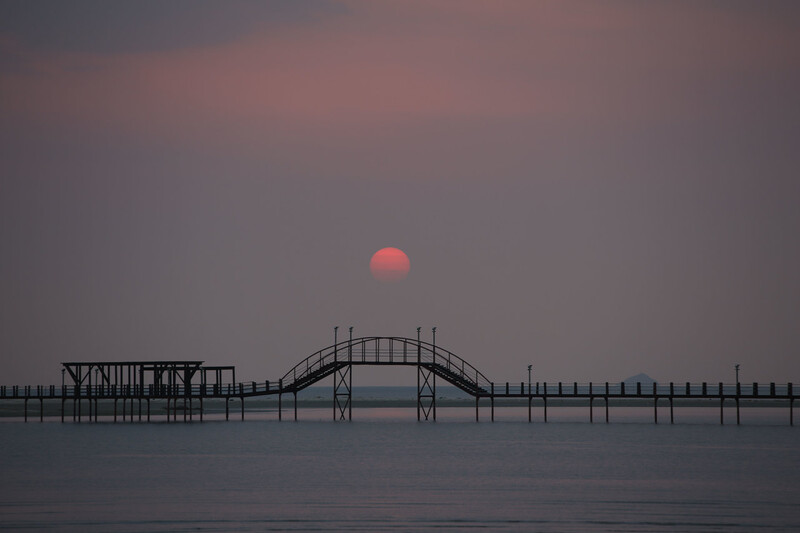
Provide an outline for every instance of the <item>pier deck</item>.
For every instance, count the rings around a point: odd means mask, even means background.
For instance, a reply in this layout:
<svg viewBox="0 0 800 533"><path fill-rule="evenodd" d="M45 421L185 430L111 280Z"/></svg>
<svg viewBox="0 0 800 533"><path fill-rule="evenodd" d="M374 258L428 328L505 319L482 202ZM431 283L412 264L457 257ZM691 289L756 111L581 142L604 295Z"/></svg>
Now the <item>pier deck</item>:
<svg viewBox="0 0 800 533"><path fill-rule="evenodd" d="M658 407L666 402L670 409L670 422L674 422L675 401L691 407L690 400L719 402L721 424L726 402L735 404L737 423L740 422L740 404L780 403L788 407L789 424L793 426L793 407L798 395L791 383L690 383L646 384L640 383L492 382L465 360L439 346L416 339L397 337L364 337L335 343L304 359L278 380L236 382L234 366L203 366L203 361L175 361L73 362L63 363L61 386L0 386L0 401L23 400L23 416L27 422L30 402L38 403L39 420L44 419L44 402L60 401L61 420L65 421L69 404L72 420L81 421L85 408L89 419L98 419L98 401L112 401L115 422L120 401L123 421L129 414L132 421L135 404L139 420L151 420L151 400L167 401L166 416L176 420L179 411L185 420L193 420L195 409L202 421L205 399L224 399L227 420L230 400L239 399L242 419L245 412L245 398L277 396L279 420L283 417L282 397L290 393L294 398L294 418L297 419L297 393L329 376L334 376L333 399L333 419L338 420L352 419L352 369L356 366L412 366L417 368L417 414L419 420L435 420L437 403L436 388L437 378L453 385L475 398L476 421L480 418L480 400L488 400L493 421L495 401L507 399L527 400L528 420L532 422L532 409L535 402L542 407L546 422L548 401L556 400L565 405L585 405L588 400L592 422L594 401L601 400L605 407L605 422L609 421L609 402L624 400L653 403L654 421L658 424ZM65 383L67 374L73 383Z"/></svg>

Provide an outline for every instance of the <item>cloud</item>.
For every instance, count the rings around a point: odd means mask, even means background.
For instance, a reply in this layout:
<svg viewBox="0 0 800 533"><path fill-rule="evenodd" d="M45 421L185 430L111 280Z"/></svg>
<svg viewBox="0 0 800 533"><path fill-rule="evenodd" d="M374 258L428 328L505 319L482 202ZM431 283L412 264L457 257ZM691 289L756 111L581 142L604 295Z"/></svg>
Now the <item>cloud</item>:
<svg viewBox="0 0 800 533"><path fill-rule="evenodd" d="M235 40L258 28L298 24L315 18L345 12L344 7L338 2L326 0L313 0L301 2L236 0L221 2L209 0L174 0L167 2L155 0L139 0L135 2L110 2L102 0L77 0L66 2L55 0L41 0L34 2L22 0L8 0L0 4L0 32L14 38L36 50L98 54L138 53L217 45Z"/></svg>
<svg viewBox="0 0 800 533"><path fill-rule="evenodd" d="M63 36L81 34L69 19L38 42L33 31L17 31L26 41L0 40L4 56L16 66L0 81L0 112L8 121L127 132L163 142L207 142L260 149L267 145L303 143L321 136L366 141L394 132L426 129L430 123L471 123L526 122L529 128L601 132L634 131L666 124L715 120L745 113L773 116L800 86L800 36L781 18L782 8L755 18L749 11L714 5L677 4L481 2L381 3L352 1L345 4L305 4L301 13L283 3L235 3L212 32L218 4L203 4L179 25L164 22L187 14L177 7L166 8L158 17L140 13L118 33L105 26L94 9L83 9L89 36L103 34L86 47ZM178 28L160 42L154 29L153 47L146 49L146 28ZM753 92L772 92L771 100L754 103ZM302 24L263 24L270 20L300 20ZM347 16L314 16L338 12ZM137 53L110 53L116 49Z"/></svg>

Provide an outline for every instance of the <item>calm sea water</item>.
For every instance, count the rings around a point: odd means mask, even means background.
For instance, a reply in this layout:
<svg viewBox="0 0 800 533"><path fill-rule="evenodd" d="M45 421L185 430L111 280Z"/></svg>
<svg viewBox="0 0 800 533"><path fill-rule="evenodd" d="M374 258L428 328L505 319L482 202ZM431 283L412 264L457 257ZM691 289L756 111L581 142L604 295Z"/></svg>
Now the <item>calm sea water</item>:
<svg viewBox="0 0 800 533"><path fill-rule="evenodd" d="M588 414L579 408L552 411L551 424L527 423L526 408L498 408L496 423L475 423L473 408L439 408L439 423L417 423L414 408L354 409L354 422L333 423L329 409L302 409L299 422L276 422L274 413L248 414L246 420L181 423L38 423L4 422L0 424L0 528L18 530L103 531L292 531L359 530L367 531L482 530L562 532L609 531L743 531L800 531L800 428L787 426L784 412L748 414L750 425L716 425L713 412L708 422L683 411L684 424L652 425L652 409L612 410L612 424L588 424ZM482 420L488 420L488 408L482 408Z"/></svg>

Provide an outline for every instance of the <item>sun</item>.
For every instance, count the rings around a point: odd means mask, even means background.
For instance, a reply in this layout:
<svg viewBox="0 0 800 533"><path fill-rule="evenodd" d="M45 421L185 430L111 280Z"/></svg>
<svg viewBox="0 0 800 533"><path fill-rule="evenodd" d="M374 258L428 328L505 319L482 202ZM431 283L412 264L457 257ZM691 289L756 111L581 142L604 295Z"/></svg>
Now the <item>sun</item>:
<svg viewBox="0 0 800 533"><path fill-rule="evenodd" d="M370 271L375 279L382 282L398 282L404 280L408 275L410 268L410 262L408 257L402 250L392 247L387 247L379 250L373 255L370 261Z"/></svg>

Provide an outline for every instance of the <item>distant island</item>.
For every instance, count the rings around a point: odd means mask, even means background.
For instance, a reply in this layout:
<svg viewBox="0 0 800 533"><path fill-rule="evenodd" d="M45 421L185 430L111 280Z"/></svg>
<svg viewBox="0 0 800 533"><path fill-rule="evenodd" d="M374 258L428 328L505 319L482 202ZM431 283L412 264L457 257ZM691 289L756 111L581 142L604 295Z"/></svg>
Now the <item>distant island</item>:
<svg viewBox="0 0 800 533"><path fill-rule="evenodd" d="M634 376L629 377L622 381L626 384L626 385L640 383L643 385L651 385L657 382L651 377L644 373L640 373Z"/></svg>

